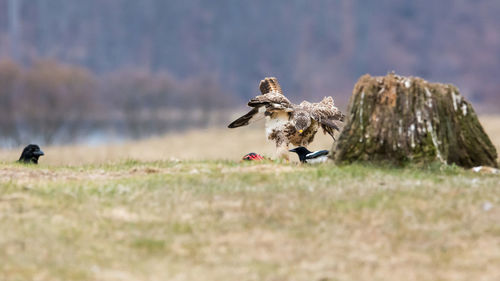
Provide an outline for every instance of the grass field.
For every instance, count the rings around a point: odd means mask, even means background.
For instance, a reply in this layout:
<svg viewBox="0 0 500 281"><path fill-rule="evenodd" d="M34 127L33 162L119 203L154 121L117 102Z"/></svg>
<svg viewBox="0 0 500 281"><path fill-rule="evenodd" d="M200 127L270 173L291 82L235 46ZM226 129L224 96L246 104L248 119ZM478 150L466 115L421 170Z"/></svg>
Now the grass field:
<svg viewBox="0 0 500 281"><path fill-rule="evenodd" d="M148 161L181 160L240 160L243 155L249 152L256 152L269 157L273 156L275 149L274 144L266 140L263 126L254 126L249 128L235 129L215 129L191 131L180 134L174 134L138 141L98 146L71 146L41 147L46 154L42 157L40 162L49 166L59 166L64 165L79 166L83 164L96 164L122 162L127 160ZM315 142L311 144L310 149L330 149L332 144L331 137L321 132L317 134ZM19 158L22 148L8 150L0 150L0 162L12 162ZM298 160L296 156L292 159Z"/></svg>
<svg viewBox="0 0 500 281"><path fill-rule="evenodd" d="M262 131L243 130L237 131L204 131L106 147L62 147L44 148L46 154L37 167L12 163L20 151L0 151L0 280L310 280L500 280L500 175L478 174L455 167L397 168L352 165L339 167L327 164L313 167L270 162L242 163L235 161L248 151L271 155L274 146L265 143ZM483 117L482 122L498 148L500 140L496 117ZM329 148L329 139L321 137L314 148Z"/></svg>

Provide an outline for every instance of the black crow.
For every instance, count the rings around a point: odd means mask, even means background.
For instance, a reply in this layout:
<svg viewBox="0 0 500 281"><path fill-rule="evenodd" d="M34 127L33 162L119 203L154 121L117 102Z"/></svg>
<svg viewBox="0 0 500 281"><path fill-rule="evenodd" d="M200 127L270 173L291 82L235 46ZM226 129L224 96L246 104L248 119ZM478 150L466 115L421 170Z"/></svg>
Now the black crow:
<svg viewBox="0 0 500 281"><path fill-rule="evenodd" d="M290 152L294 152L298 154L300 162L313 164L314 163L319 163L326 162L328 158L328 150L321 150L313 152L309 151L306 147L300 146L299 147L289 150Z"/></svg>
<svg viewBox="0 0 500 281"><path fill-rule="evenodd" d="M38 164L38 161L39 157L44 155L44 153L37 144L30 144L24 148L22 153L18 161L18 162L25 163L29 163Z"/></svg>

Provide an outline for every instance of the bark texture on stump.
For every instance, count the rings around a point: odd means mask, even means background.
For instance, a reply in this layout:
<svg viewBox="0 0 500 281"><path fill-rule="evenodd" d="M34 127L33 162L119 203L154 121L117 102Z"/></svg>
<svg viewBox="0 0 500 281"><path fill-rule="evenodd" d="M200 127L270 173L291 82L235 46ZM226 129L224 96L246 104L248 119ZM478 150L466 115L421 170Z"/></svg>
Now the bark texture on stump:
<svg viewBox="0 0 500 281"><path fill-rule="evenodd" d="M482 127L471 105L461 95L455 85L431 83L419 78L398 76L391 73L384 77L372 77L368 75L362 76L356 84L351 98L347 115L348 119L333 151L336 162L341 163L360 161L388 162L398 164L404 164L409 162L426 163L437 161L449 164L453 163L465 167L472 167L482 165L497 167L497 151Z"/></svg>

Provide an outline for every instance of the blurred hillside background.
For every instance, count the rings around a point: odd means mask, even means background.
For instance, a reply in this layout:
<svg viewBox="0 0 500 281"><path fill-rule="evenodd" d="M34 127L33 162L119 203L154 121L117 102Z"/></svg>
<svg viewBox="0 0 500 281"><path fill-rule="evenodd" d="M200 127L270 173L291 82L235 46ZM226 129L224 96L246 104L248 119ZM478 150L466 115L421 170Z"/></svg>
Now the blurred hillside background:
<svg viewBox="0 0 500 281"><path fill-rule="evenodd" d="M213 126L223 127L238 111L243 112L246 101L258 93L257 84L265 75L278 77L288 97L296 103L304 99L313 101L332 94L340 108L345 109L355 81L363 74L382 75L394 70L399 74L419 76L429 80L456 84L482 115L500 113L499 85L500 81L500 1L492 0L378 0L303 0L245 1L223 0L212 1L120 0L0 0L0 146L10 147L29 142L44 144L75 142L86 143L148 137L174 131Z"/></svg>

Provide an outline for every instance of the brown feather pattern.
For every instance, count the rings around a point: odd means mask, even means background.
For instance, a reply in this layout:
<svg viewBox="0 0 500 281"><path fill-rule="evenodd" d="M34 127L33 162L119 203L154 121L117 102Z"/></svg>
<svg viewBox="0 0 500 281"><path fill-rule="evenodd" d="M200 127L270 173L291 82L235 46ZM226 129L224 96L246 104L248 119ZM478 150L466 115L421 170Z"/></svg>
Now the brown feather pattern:
<svg viewBox="0 0 500 281"><path fill-rule="evenodd" d="M312 142L317 131L320 127L335 140L334 132L340 130L345 117L335 105L332 97L325 97L321 102L315 103L304 101L298 105L293 104L283 95L281 87L275 77L267 77L261 81L259 87L262 94L252 98L247 105L253 108L250 112L231 123L228 127L233 128L246 125L258 119L253 116L260 114L266 118L266 134L269 139L275 142L277 149L277 153L279 157L288 158L288 145L305 146Z"/></svg>
<svg viewBox="0 0 500 281"><path fill-rule="evenodd" d="M275 77L266 77L266 78L260 81L259 87L262 94L263 95L265 95L269 93L274 92L279 94L283 94L282 90L280 85Z"/></svg>

